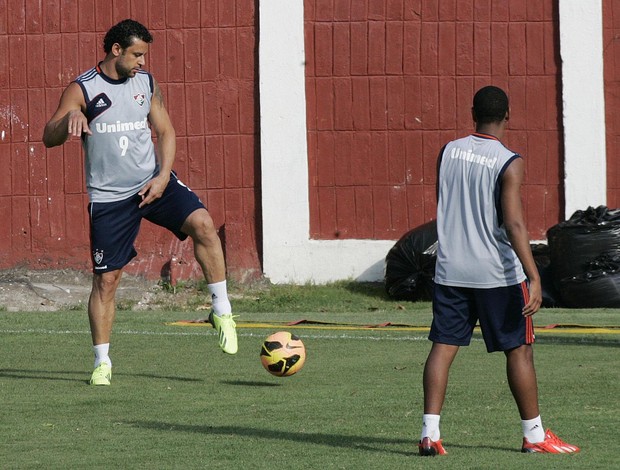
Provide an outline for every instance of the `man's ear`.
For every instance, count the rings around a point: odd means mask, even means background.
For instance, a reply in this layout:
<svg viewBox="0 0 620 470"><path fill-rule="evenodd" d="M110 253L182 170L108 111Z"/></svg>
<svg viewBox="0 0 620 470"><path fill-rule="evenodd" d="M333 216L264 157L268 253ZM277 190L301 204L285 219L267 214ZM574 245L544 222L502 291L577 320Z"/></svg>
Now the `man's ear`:
<svg viewBox="0 0 620 470"><path fill-rule="evenodd" d="M118 43L114 43L112 46L111 51L114 56L117 57L121 56L123 52L123 48Z"/></svg>
<svg viewBox="0 0 620 470"><path fill-rule="evenodd" d="M505 121L509 121L510 117L510 108L506 113L505 117Z"/></svg>
<svg viewBox="0 0 620 470"><path fill-rule="evenodd" d="M471 115L474 122L477 122L477 119L474 108L473 106L471 109Z"/></svg>

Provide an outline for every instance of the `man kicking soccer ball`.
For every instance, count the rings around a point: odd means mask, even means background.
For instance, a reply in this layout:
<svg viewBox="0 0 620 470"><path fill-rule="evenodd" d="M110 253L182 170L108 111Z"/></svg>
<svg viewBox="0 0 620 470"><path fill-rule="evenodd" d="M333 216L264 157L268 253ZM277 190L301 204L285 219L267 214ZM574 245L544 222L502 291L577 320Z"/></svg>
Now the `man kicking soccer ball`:
<svg viewBox="0 0 620 470"><path fill-rule="evenodd" d="M421 456L446 455L440 438L439 421L447 387L449 369L460 347L470 343L474 326L479 322L488 352L503 351L506 357L508 382L522 420L523 437L522 452L555 453L576 453L580 448L565 443L549 430L544 431L539 412L537 382L534 365L532 344L534 340L532 316L540 307L542 300L541 280L532 255L522 209L520 190L524 174L523 159L500 143L509 118L508 96L498 87L486 86L474 95L472 113L477 129L472 135L450 142L441 150L438 161L437 196L437 222L438 244L433 301L433 319L429 338L433 343L424 370L424 414L419 449Z"/></svg>
<svg viewBox="0 0 620 470"><path fill-rule="evenodd" d="M110 385L112 364L109 354L110 337L115 316L115 297L124 266L137 254L134 245L143 218L168 229L181 240L191 237L194 244L194 253L207 281L213 302L210 320L219 334L219 343L224 352L234 355L237 351L236 327L227 293L224 258L221 243L209 212L195 194L178 179L172 170L176 149L176 136L163 100L162 92L152 76L142 69L152 36L148 30L138 22L128 19L115 25L106 33L103 43L105 58L96 66L82 74L63 91L58 108L44 128L43 141L47 148L61 145L73 136L82 138L86 161L86 183L90 201L89 208L92 258L94 275L88 309L95 359L95 369L89 382L93 385ZM153 143L151 129L156 133L157 145Z"/></svg>

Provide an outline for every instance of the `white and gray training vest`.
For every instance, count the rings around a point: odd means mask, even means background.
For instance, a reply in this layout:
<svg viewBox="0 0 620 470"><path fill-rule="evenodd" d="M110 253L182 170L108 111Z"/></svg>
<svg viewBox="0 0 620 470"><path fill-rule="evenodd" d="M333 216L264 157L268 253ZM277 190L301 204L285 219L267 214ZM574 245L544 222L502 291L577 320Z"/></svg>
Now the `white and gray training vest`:
<svg viewBox="0 0 620 470"><path fill-rule="evenodd" d="M86 115L92 135L83 134L83 146L85 153L85 176L90 202L110 202L122 200L135 195L151 179L157 174L158 169L148 116L150 110L153 91L153 80L151 74L141 70L133 77L116 80L106 76L98 65L82 74L75 80L81 88L86 102Z"/></svg>
<svg viewBox="0 0 620 470"><path fill-rule="evenodd" d="M516 158L522 158L508 149L495 137L483 134L474 134L448 143L442 150L439 163L437 221L438 243L435 277L435 282L443 285L473 288L491 288L515 285L525 280L525 275L521 264L509 241L503 222L500 197L502 177L507 166Z"/></svg>

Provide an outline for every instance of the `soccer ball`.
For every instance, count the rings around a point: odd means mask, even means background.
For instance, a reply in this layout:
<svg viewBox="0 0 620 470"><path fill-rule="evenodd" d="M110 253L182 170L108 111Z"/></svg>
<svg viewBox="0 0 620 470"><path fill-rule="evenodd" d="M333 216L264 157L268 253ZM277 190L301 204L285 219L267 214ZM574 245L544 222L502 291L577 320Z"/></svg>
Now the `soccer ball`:
<svg viewBox="0 0 620 470"><path fill-rule="evenodd" d="M260 357L263 367L271 374L279 377L290 376L298 372L303 367L306 357L305 346L299 337L288 332L280 331L269 336L264 342L261 349Z"/></svg>

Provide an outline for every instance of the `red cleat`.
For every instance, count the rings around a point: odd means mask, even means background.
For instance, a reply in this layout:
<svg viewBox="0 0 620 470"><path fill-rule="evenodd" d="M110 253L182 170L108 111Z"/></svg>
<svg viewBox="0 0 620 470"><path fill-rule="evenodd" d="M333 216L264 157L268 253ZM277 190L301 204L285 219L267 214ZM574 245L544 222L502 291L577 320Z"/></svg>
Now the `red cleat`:
<svg viewBox="0 0 620 470"><path fill-rule="evenodd" d="M577 453L581 450L573 445L565 443L550 430L548 429L545 434L545 438L543 442L535 443L531 443L524 437L521 451L524 453L549 453L553 454L572 453Z"/></svg>
<svg viewBox="0 0 620 470"><path fill-rule="evenodd" d="M428 437L424 437L418 444L420 456L425 456L446 455L447 453L442 444L442 440L433 441Z"/></svg>

